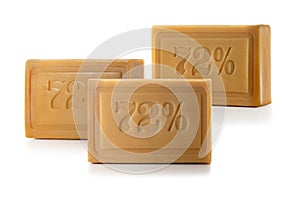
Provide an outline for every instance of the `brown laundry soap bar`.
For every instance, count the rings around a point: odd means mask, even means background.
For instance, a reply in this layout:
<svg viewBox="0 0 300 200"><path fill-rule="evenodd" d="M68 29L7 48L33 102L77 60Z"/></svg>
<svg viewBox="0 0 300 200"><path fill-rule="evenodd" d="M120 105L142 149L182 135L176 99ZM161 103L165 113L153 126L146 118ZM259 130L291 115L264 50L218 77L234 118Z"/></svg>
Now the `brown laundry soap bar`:
<svg viewBox="0 0 300 200"><path fill-rule="evenodd" d="M153 66L153 78L177 78L176 72L186 78L194 78L198 79L205 78L212 78L213 105L248 106L261 106L271 103L271 84L270 49L270 27L267 25L255 25L253 26L154 26L152 35L153 47L153 63L158 64ZM175 70L171 71L161 65L169 66ZM217 80L222 80L223 84L217 83Z"/></svg>
<svg viewBox="0 0 300 200"><path fill-rule="evenodd" d="M92 60L29 60L26 62L25 89L25 121L26 137L35 138L64 139L87 139L87 126L86 122L87 118L87 81L91 78L143 78L143 68L141 67L137 70L128 71L139 66L143 66L143 60L131 59L133 60ZM77 124L77 128L85 130L85 134L79 136L73 119L72 105L74 110L79 110L83 114L82 121ZM77 80L77 73L80 73L81 79ZM76 98L76 102L71 102ZM84 69L80 68L83 64Z"/></svg>
<svg viewBox="0 0 300 200"><path fill-rule="evenodd" d="M162 80L158 79L151 80L141 79L131 80L104 79L100 80L89 80L88 124L88 149L89 161L93 163L210 163L211 159L211 80L188 79L166 79Z"/></svg>

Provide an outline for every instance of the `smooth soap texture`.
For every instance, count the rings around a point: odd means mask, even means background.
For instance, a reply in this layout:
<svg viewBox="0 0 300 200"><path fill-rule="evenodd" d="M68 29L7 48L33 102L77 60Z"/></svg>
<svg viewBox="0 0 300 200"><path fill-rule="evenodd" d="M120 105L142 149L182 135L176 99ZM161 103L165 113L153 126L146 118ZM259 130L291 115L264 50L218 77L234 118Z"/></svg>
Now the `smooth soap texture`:
<svg viewBox="0 0 300 200"><path fill-rule="evenodd" d="M101 80L89 80L88 126L88 158L90 162L95 163L211 163L211 80L189 80L183 79L157 80L129 80L103 79Z"/></svg>
<svg viewBox="0 0 300 200"><path fill-rule="evenodd" d="M242 106L253 106L253 107L265 105L271 103L271 78L270 45L270 27L267 25L255 25L251 26L154 26L152 35L153 49L153 63L169 66L177 71L178 73L186 78L212 78L213 105L219 105ZM176 78L176 74L159 65L153 65L153 78ZM225 87L220 87L216 80L222 78ZM206 62L203 50L208 54L208 59ZM194 42L203 47L201 48L195 46ZM212 62L216 66L212 68ZM196 68L199 72L194 72Z"/></svg>
<svg viewBox="0 0 300 200"><path fill-rule="evenodd" d="M131 60L118 60L29 60L26 62L25 87L25 121L26 137L35 138L62 139L86 139L87 127L86 120L88 79L93 78L143 78L143 60L133 59ZM77 130L74 121L72 107L73 105L73 110L83 112L81 122L77 124ZM80 137L77 131L78 129L85 130ZM77 73L80 73L81 79L76 81ZM74 96L78 100L72 103ZM79 70L84 63L84 70ZM131 70L139 66L139 70Z"/></svg>

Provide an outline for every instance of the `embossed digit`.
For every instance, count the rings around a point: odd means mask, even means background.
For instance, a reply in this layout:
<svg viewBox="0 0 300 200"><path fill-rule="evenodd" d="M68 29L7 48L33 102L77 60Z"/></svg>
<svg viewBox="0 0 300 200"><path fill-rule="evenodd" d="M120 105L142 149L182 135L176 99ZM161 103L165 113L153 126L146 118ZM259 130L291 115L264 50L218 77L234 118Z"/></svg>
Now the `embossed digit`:
<svg viewBox="0 0 300 200"><path fill-rule="evenodd" d="M158 130L159 126L159 120L155 118L157 118L160 114L160 111L155 102L148 101L140 104L139 105L137 110L139 115L140 114L146 115L139 120L138 125L138 131L140 131L144 128L151 129L151 131L155 131ZM145 125L148 125L146 128Z"/></svg>
<svg viewBox="0 0 300 200"><path fill-rule="evenodd" d="M54 91L55 92L53 96L51 97L50 102L50 107L54 109L59 109L63 108L66 109L70 109L72 106L72 97L76 95L79 95L80 91L80 88L84 88L84 84L81 82L75 81L73 80L68 82L64 81L53 80L49 80L47 84L47 90L50 92ZM81 105L74 105L74 107L79 108L81 108L85 99L84 96L83 96L80 102ZM67 98L66 96L62 94L67 94L68 96ZM65 100L61 100L64 96Z"/></svg>
<svg viewBox="0 0 300 200"><path fill-rule="evenodd" d="M185 64L191 53L191 47L174 47L174 52L173 57L177 57L178 55L182 58L181 60L177 65L176 69L179 73L184 74L185 70Z"/></svg>
<svg viewBox="0 0 300 200"><path fill-rule="evenodd" d="M49 80L48 83L47 87L48 91L56 91L56 92L52 97L50 101L50 107L54 109L59 109L59 103L55 103L57 102L59 97L62 93L64 89L65 85L65 81L51 80Z"/></svg>
<svg viewBox="0 0 300 200"><path fill-rule="evenodd" d="M128 131L130 128L129 120L131 115L135 112L136 108L136 104L134 101L133 103L129 103L125 101L121 101L119 102L115 102L116 113L121 115L119 122L119 130L122 131ZM128 104L129 113L126 109L126 104Z"/></svg>
<svg viewBox="0 0 300 200"><path fill-rule="evenodd" d="M70 109L72 106L72 101L73 97L78 96L80 92L80 88L83 88L84 86L85 85L81 82L77 81L72 80L74 81L71 81L67 84L66 89L67 93L71 94L70 95L66 100L66 109ZM81 99L80 104L82 105L73 105L74 108L81 108L83 104L83 103L85 100L84 95Z"/></svg>
<svg viewBox="0 0 300 200"><path fill-rule="evenodd" d="M184 74L186 71L185 65L187 61L188 58L191 57L197 60L192 67L191 71L187 72L192 74L189 75L195 76L198 72L197 69L198 69L202 75L208 75L211 70L211 63L207 63L210 61L211 55L211 51L206 47L198 47L195 49L193 51L191 47L183 47L179 46L181 47L174 47L174 52L173 57L181 56L179 57L183 58L180 61L177 65L176 69L179 73ZM214 55L220 57L223 52L219 50L218 49L217 55Z"/></svg>
<svg viewBox="0 0 300 200"><path fill-rule="evenodd" d="M138 131L140 131L142 126L150 123L150 119L149 114L151 106L151 102L144 102L140 104L139 105L137 110L139 114L146 114L146 116L145 116L139 120L138 125Z"/></svg>
<svg viewBox="0 0 300 200"><path fill-rule="evenodd" d="M194 65L192 71L192 75L194 75L200 71L201 75L208 75L211 70L211 63L207 63L210 61L211 54L210 50L206 47L197 47L193 52L193 57L198 60Z"/></svg>

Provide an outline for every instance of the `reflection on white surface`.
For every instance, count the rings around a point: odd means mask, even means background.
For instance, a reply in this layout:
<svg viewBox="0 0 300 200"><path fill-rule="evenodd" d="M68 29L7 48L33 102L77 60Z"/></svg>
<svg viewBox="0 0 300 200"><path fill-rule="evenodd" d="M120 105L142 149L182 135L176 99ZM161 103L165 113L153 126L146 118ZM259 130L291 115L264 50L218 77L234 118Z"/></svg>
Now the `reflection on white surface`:
<svg viewBox="0 0 300 200"><path fill-rule="evenodd" d="M158 174L165 175L185 175L183 176L190 175L192 176L197 175L209 175L210 173L210 165L202 164L173 164L158 172Z"/></svg>
<svg viewBox="0 0 300 200"><path fill-rule="evenodd" d="M202 175L209 175L210 173L210 165L194 164L172 164L167 166L163 165L155 164L110 164L108 167L104 164L90 164L88 168L88 171L90 175L96 175L101 176L110 175L118 173L127 173L125 172L116 171L110 167L116 168L118 169L117 165L122 165L122 169L126 168L126 167L132 172L134 168L138 169L135 171L140 171L141 167L144 170L148 168L153 170L153 165L155 165L157 169L162 167L162 169L147 173L150 174L165 175L174 175L179 176L183 175L184 176L189 175L193 176ZM140 173L143 174L148 174L144 173Z"/></svg>
<svg viewBox="0 0 300 200"><path fill-rule="evenodd" d="M173 164L169 165L149 164L112 164L108 165L102 164L94 164L88 163L87 158L87 152L83 144L86 140L82 141L78 140L55 140L33 139L29 139L26 143L25 148L27 152L31 155L36 155L33 157L41 162L41 158L44 161L56 159L53 165L65 165L65 167L69 167L75 163L77 166L77 168L84 167L82 168L88 167L88 174L94 176L105 176L118 175L122 174L124 175L129 173L118 171L112 168L120 169L119 165L125 172L127 167L129 171L133 171L135 168L137 172L143 170L149 169L150 172L154 165L158 170L151 172L145 174L150 174L178 176L204 176L210 174L210 165L203 164ZM78 171L78 173L82 173L82 171Z"/></svg>
<svg viewBox="0 0 300 200"><path fill-rule="evenodd" d="M76 140L56 140L50 139L52 140L42 139L30 139L30 140L26 142L26 150L30 152L51 152L55 153L60 152L58 153L70 152L74 152L74 154L85 151L85 146L81 143L86 141Z"/></svg>
<svg viewBox="0 0 300 200"><path fill-rule="evenodd" d="M270 121L272 116L272 105L268 105L266 106L254 108L248 107L226 107L226 115L225 120L226 118L226 123L240 124L247 123L245 124L250 124L265 123Z"/></svg>

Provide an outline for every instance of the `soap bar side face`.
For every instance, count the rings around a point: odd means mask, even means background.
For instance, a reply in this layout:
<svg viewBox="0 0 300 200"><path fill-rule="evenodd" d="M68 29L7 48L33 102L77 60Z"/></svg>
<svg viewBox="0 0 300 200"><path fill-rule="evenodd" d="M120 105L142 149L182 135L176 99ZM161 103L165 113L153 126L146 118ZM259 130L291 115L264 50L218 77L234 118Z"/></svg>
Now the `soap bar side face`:
<svg viewBox="0 0 300 200"><path fill-rule="evenodd" d="M86 100L87 90L87 82L89 78L135 78L139 78L143 77L143 72L132 74L126 72L135 67L143 64L143 60L121 60L114 62L107 60L29 60L26 62L25 93L25 120L26 136L34 138L67 139L85 139L86 136L79 137L74 122L72 108L86 114L87 104ZM87 129L86 121L83 120L77 124L77 128L83 129ZM85 63L85 69L79 72L78 71L83 63ZM76 80L77 73L81 73L81 80ZM103 68L109 63L111 63L107 69ZM76 98L76 102L72 101Z"/></svg>
<svg viewBox="0 0 300 200"><path fill-rule="evenodd" d="M88 141L89 161L93 163L210 163L211 159L210 145L211 137L210 129L211 111L210 81L199 80L189 81L191 88L186 87L185 80L139 80L139 83L129 80L112 80L89 80L88 131ZM192 107L191 99L193 99L193 94L199 109ZM206 155L199 156L200 148ZM167 87L169 83L175 91ZM180 96L185 96L185 98L177 98Z"/></svg>
<svg viewBox="0 0 300 200"><path fill-rule="evenodd" d="M262 25L260 26L259 27L259 37L258 48L260 52L259 53L259 59L260 73L262 78L260 80L260 86L261 88L260 93L260 98L258 101L263 105L269 104L272 100L271 95L271 47L271 30L269 26L267 25Z"/></svg>
<svg viewBox="0 0 300 200"><path fill-rule="evenodd" d="M158 64L153 66L153 78L176 78L176 72L187 78L211 78L213 81L213 105L219 105L248 106L258 106L267 104L271 102L270 94L271 92L270 87L261 87L264 85L270 85L270 78L268 78L270 74L270 35L269 26L263 25L256 26L153 26L153 63ZM173 73L160 65L165 65L175 69ZM223 87L216 83L216 79L223 79ZM223 101L224 96L226 96L226 101Z"/></svg>

